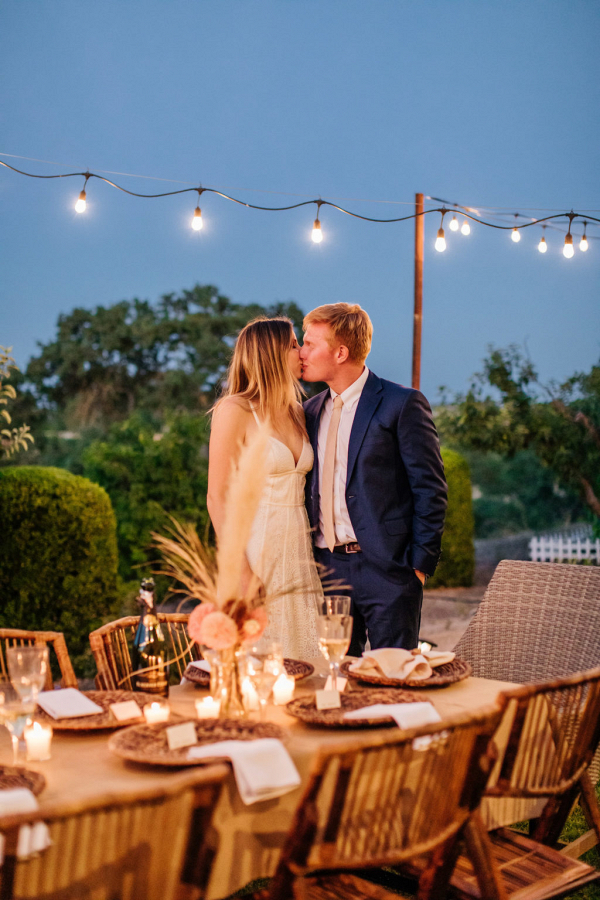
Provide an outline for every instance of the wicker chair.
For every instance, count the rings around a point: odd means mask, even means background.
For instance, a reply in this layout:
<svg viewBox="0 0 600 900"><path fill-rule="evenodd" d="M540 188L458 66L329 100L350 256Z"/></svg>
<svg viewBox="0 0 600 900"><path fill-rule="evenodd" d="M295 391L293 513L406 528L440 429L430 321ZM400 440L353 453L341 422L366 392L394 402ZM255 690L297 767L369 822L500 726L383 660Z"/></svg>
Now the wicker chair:
<svg viewBox="0 0 600 900"><path fill-rule="evenodd" d="M136 615L119 619L107 624L96 630L89 635L90 644L97 668L96 684L98 689L109 690L125 689L133 690L132 675L131 648L139 620ZM202 657L196 644L190 641L187 631L188 614L172 613L158 613L158 618L163 628L171 656L172 664L176 666L179 676L182 676L189 662Z"/></svg>
<svg viewBox="0 0 600 900"><path fill-rule="evenodd" d="M600 738L600 668L540 685L525 685L503 695L506 706L505 722L510 728L505 752L497 764L484 795L510 797L545 797L548 801L532 832L532 839L503 827L488 834L476 812L465 829L467 854L459 858L451 882L453 891L461 898L487 898L501 900L516 896L538 900L563 895L591 881L600 880L600 872L578 861L576 853L565 855L550 848L558 838L578 792L600 840L600 811L587 769Z"/></svg>
<svg viewBox="0 0 600 900"><path fill-rule="evenodd" d="M0 628L0 675L3 680L10 680L7 666L5 653L6 649L13 646L44 645L52 647L57 659L61 674L61 684L62 688L71 687L77 687L78 683L71 662L64 637L61 632L30 631L26 630ZM52 673L49 667L44 688L46 690L53 690L53 685Z"/></svg>
<svg viewBox="0 0 600 900"><path fill-rule="evenodd" d="M38 900L141 900L173 900L185 897L202 898L208 878L213 851L207 840L211 816L229 768L219 765L171 776L161 786L117 796L109 794L92 802L55 805L40 812L0 817L0 830L5 838L4 862L0 869L0 900L34 898ZM16 853L20 827L44 821L49 829L52 845L36 857L18 860Z"/></svg>
<svg viewBox="0 0 600 900"><path fill-rule="evenodd" d="M600 666L600 567L504 560L498 566L476 613L455 649L457 655L471 663L474 676L524 683L538 683ZM594 756L590 769L591 783L596 784L600 777L600 747ZM589 831L586 842L582 842L582 853L596 843Z"/></svg>
<svg viewBox="0 0 600 900"><path fill-rule="evenodd" d="M497 708L486 715L464 716L442 725L380 735L375 745L366 747L354 738L322 753L316 761L307 786L297 810L274 877L268 889L254 895L275 900L295 898L371 898L390 895L365 876L370 869L376 879L379 867L397 865L421 854L428 854L428 864L420 877L419 898L443 897L458 850L458 839L483 790L493 760L489 743L502 714Z"/></svg>

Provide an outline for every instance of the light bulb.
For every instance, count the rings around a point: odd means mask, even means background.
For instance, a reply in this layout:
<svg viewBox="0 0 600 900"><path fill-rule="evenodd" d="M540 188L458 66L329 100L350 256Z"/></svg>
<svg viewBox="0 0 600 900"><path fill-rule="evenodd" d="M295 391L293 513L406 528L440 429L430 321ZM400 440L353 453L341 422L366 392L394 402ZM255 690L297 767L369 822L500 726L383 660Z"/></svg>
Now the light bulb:
<svg viewBox="0 0 600 900"><path fill-rule="evenodd" d="M563 255L567 258L572 258L574 255L573 239L571 234L567 233L565 237L565 243L563 249Z"/></svg>
<svg viewBox="0 0 600 900"><path fill-rule="evenodd" d="M463 222L461 229L461 233L464 235L469 235L471 231L470 225L467 219L466 218Z"/></svg>
<svg viewBox="0 0 600 900"><path fill-rule="evenodd" d="M435 249L439 252L445 251L446 247L446 242L444 234L444 229L440 227L437 233L437 237L435 243Z"/></svg>
<svg viewBox="0 0 600 900"><path fill-rule="evenodd" d="M323 238L320 220L316 219L313 224L312 237L312 241L316 243L320 243Z"/></svg>
<svg viewBox="0 0 600 900"><path fill-rule="evenodd" d="M516 227L512 229L512 232L511 237L513 242L517 243L521 240L521 236L520 233Z"/></svg>
<svg viewBox="0 0 600 900"><path fill-rule="evenodd" d="M547 246L544 235L542 237L538 245L538 249L540 253L544 253L547 252Z"/></svg>
<svg viewBox="0 0 600 900"><path fill-rule="evenodd" d="M584 234L581 239L579 246L579 248L582 252L586 252L588 249L588 241L586 235Z"/></svg>
<svg viewBox="0 0 600 900"><path fill-rule="evenodd" d="M83 213L86 208L86 191L82 190L77 201L75 205L75 211L78 213Z"/></svg>
<svg viewBox="0 0 600 900"><path fill-rule="evenodd" d="M454 215L449 225L450 230L455 231L459 230L459 224L455 214Z"/></svg>
<svg viewBox="0 0 600 900"><path fill-rule="evenodd" d="M199 206L197 206L194 212L194 216L191 223L192 228L197 231L201 230L203 227L203 222L202 217L201 210Z"/></svg>

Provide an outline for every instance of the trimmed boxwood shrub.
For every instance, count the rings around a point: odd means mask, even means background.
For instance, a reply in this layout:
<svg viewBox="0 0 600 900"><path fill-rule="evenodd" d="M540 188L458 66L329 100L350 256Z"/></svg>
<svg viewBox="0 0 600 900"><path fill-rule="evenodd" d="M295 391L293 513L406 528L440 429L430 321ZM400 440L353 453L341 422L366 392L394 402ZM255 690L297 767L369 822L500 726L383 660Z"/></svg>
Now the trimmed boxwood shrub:
<svg viewBox="0 0 600 900"><path fill-rule="evenodd" d="M448 487L448 506L442 543L442 555L434 576L427 583L427 588L447 586L451 587L472 585L475 566L475 555L473 538L474 532L474 520L472 506L472 494L469 467L465 458L455 451L447 448L442 448L442 455Z"/></svg>
<svg viewBox="0 0 600 900"><path fill-rule="evenodd" d="M103 489L86 479L57 468L25 466L0 469L0 521L2 549L0 553L0 626L63 631L77 675L93 673L93 664L89 651L88 634L117 612L117 563L116 522L109 498Z"/></svg>

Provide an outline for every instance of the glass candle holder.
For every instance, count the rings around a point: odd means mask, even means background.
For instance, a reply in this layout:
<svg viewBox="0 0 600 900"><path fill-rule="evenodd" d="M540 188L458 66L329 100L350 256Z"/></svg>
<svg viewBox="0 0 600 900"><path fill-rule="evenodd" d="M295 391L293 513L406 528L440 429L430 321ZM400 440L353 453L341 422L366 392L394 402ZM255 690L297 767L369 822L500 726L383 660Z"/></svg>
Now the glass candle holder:
<svg viewBox="0 0 600 900"><path fill-rule="evenodd" d="M168 721L170 714L170 708L168 702L161 700L157 700L145 705L143 708L143 713L147 724L161 723L162 722Z"/></svg>
<svg viewBox="0 0 600 900"><path fill-rule="evenodd" d="M45 761L51 759L51 745L53 733L52 726L48 723L41 723L37 721L33 721L25 727L23 734L26 747L26 756L28 761Z"/></svg>
<svg viewBox="0 0 600 900"><path fill-rule="evenodd" d="M221 702L209 696L195 701L196 712L199 719L218 718L220 711Z"/></svg>

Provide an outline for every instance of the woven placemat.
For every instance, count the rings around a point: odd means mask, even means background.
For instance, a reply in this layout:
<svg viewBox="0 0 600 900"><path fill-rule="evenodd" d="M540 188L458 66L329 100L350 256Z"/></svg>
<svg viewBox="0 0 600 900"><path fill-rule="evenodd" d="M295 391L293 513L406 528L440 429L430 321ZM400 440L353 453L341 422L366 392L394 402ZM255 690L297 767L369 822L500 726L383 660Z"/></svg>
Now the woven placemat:
<svg viewBox="0 0 600 900"><path fill-rule="evenodd" d="M117 729L127 727L135 723L144 721L142 710L143 706L158 700L157 696L145 693L122 690L106 691L91 690L81 692L87 697L103 709L103 713L94 715L69 718L55 719L46 713L38 707L35 717L42 721L50 723L55 731L89 731ZM125 721L118 721L109 708L112 703L134 700L140 706L140 714L139 719L132 719Z"/></svg>
<svg viewBox="0 0 600 900"><path fill-rule="evenodd" d="M109 740L108 747L113 754L130 761L151 765L168 766L190 766L206 764L206 759L196 760L188 758L189 747L173 750L169 749L165 732L170 723L162 723L151 725L145 724L128 728L113 735ZM252 740L260 738L274 738L283 739L284 733L278 726L268 723L259 723L236 719L194 720L198 744L208 744L226 740Z"/></svg>
<svg viewBox="0 0 600 900"><path fill-rule="evenodd" d="M43 775L35 771L18 766L6 766L4 765L0 767L0 790L19 788L24 788L28 789L35 795L39 795L46 785L46 780Z"/></svg>
<svg viewBox="0 0 600 900"><path fill-rule="evenodd" d="M472 666L467 662L456 657L452 662L437 667L433 669L431 677L423 681L407 681L403 679L375 675L350 671L350 661L346 661L341 665L340 670L345 676L362 683L372 684L381 686L402 687L407 687L419 689L449 685L467 678L472 674Z"/></svg>
<svg viewBox="0 0 600 900"><path fill-rule="evenodd" d="M286 673L297 681L310 676L314 671L314 666L307 662L293 659L285 658L284 663ZM199 686L208 688L210 685L210 673L204 671L191 664L185 669L184 677L189 681Z"/></svg>
<svg viewBox="0 0 600 900"><path fill-rule="evenodd" d="M391 718L386 718L345 720L343 717L345 712L380 703L387 704L419 702L425 699L417 694L399 689L392 690L386 689L366 689L347 693L341 693L341 708L325 710L317 710L316 705L315 695L304 696L290 701L285 708L289 714L298 718L308 724L322 727L347 728L384 727L395 725L395 721Z"/></svg>

